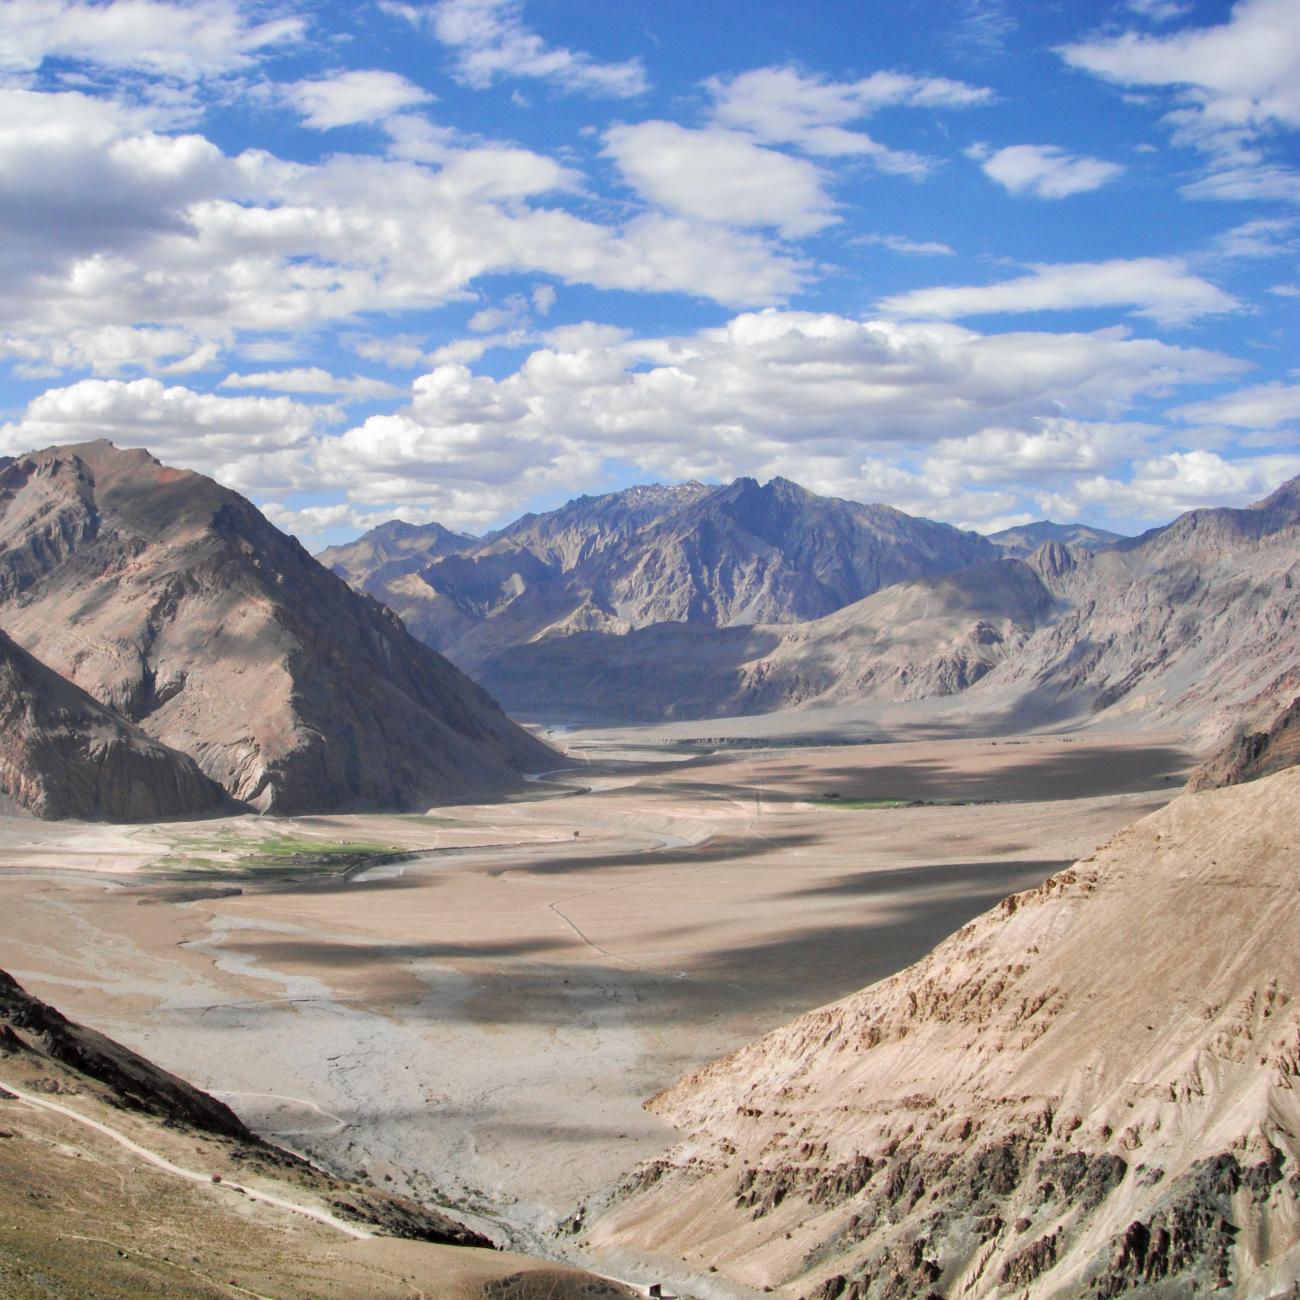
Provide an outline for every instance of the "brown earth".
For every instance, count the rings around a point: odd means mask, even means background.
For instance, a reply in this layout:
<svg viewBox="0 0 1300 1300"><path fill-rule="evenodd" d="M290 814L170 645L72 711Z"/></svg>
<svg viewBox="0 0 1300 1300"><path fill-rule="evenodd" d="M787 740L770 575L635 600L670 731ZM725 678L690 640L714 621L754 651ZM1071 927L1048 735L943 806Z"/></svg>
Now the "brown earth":
<svg viewBox="0 0 1300 1300"><path fill-rule="evenodd" d="M239 818L170 827L83 827L11 822L0 846L0 904L11 967L31 989L217 1094L255 1129L337 1170L355 1172L417 1199L460 1206L476 1227L527 1248L555 1247L552 1229L614 1177L671 1146L673 1130L641 1104L679 1076L818 1004L900 970L1007 893L1032 886L1172 796L1189 766L1174 737L1022 737L693 753L673 744L630 754L647 736L632 732L571 736L571 769L538 784L537 799L439 810L436 817ZM309 859L303 840L342 852L348 845L419 851L417 857L344 872ZM672 1277L658 1267L611 1255L600 1271L648 1282Z"/></svg>
<svg viewBox="0 0 1300 1300"><path fill-rule="evenodd" d="M912 968L812 1013L679 1081L650 1104L683 1138L671 1152L643 1165L590 1211L581 1228L590 1247L648 1252L764 1290L829 1300L935 1295L1104 1298L1122 1294L1185 1295L1227 1288L1235 1295L1281 1295L1300 1273L1300 1105L1300 1033L1299 772L1293 770L1231 789L1186 795L1113 837L1105 847L964 926Z"/></svg>
<svg viewBox="0 0 1300 1300"><path fill-rule="evenodd" d="M635 1295L631 1289L561 1265L495 1252L482 1237L443 1215L381 1191L338 1179L251 1134L227 1107L94 1031L70 1022L0 972L0 1251L0 1291L15 1299L263 1295L291 1297L434 1297L456 1300L616 1300Z"/></svg>

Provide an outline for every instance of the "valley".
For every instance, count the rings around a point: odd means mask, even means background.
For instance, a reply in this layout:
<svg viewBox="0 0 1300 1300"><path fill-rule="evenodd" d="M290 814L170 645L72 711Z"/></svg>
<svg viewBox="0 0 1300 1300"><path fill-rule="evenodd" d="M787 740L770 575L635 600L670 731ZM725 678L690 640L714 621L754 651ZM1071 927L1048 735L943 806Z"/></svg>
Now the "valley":
<svg viewBox="0 0 1300 1300"><path fill-rule="evenodd" d="M258 1132L339 1172L454 1209L497 1242L649 1283L668 1272L609 1242L594 1253L557 1228L640 1163L660 1156L678 1135L642 1103L683 1075L809 1009L900 971L985 909L1088 854L1123 826L1166 803L1185 780L1193 759L1174 735L1069 734L952 739L878 735L872 743L827 745L783 733L775 722L740 748L682 740L670 729L553 730L563 764L513 797L410 814L236 817L140 826L4 821L0 865L8 970L34 993L219 1096ZM697 1259L677 1262L675 1283L703 1296L744 1294Z"/></svg>

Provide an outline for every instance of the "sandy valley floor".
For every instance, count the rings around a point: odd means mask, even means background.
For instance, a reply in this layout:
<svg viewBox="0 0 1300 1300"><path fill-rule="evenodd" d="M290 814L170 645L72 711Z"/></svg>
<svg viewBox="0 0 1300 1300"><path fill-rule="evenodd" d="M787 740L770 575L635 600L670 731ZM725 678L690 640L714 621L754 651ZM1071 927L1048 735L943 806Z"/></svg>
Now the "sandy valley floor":
<svg viewBox="0 0 1300 1300"><path fill-rule="evenodd" d="M1032 885L1172 796L1186 774L1188 757L1169 737L1065 736L739 749L709 755L682 743L652 747L652 733L581 733L567 736L573 767L537 783L537 799L437 810L428 818L377 815L285 820L250 818L130 829L0 820L0 963L37 994L221 1096L268 1136L399 1189L467 1205L522 1247L532 1246L580 1201L673 1139L640 1104L683 1072L802 1012L899 969L1008 892ZM402 848L416 855L351 872L301 865L312 847L340 854Z"/></svg>

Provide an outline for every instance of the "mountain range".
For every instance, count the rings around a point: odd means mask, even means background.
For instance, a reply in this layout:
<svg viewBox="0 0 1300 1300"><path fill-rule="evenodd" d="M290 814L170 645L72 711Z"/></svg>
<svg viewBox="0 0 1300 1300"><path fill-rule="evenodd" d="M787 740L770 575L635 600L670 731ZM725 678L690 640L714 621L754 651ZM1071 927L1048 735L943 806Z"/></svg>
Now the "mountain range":
<svg viewBox="0 0 1300 1300"><path fill-rule="evenodd" d="M49 449L0 462L0 623L16 644L119 718L117 754L142 744L138 731L185 755L233 799L252 809L282 813L419 806L476 791L514 787L527 768L547 766L552 752L508 719L484 691L408 632L390 610L349 588L271 524L245 498L198 474L167 468L143 451L124 451L102 441ZM169 811L199 813L211 807L211 792L195 786L194 797ZM101 815L132 816L130 802L99 809ZM112 729L111 716L99 714L95 725Z"/></svg>
<svg viewBox="0 0 1300 1300"><path fill-rule="evenodd" d="M1133 539L1081 525L1032 524L985 539L879 506L826 500L779 478L764 486L745 479L711 491L695 483L582 498L449 553L445 529L428 534L441 553L421 563L416 542L398 560L368 568L365 555L379 550L384 529L324 556L362 588L396 604L415 632L443 648L517 716L568 722L692 719L814 708L880 711L902 703L949 700L949 717L984 727L1088 722L1183 724L1208 736L1243 716L1257 721L1271 710L1300 664L1294 619L1300 513L1295 480L1247 510L1203 508Z"/></svg>
<svg viewBox="0 0 1300 1300"><path fill-rule="evenodd" d="M487 679L501 654L517 646L586 631L615 637L664 622L711 629L800 622L821 617L897 582L997 558L1000 550L985 538L884 506L820 497L781 477L763 485L745 477L715 489L694 482L674 487L636 487L598 497L581 497L548 514L530 515L468 546L449 541L446 530L428 525L428 559L418 564L415 546L375 564L368 557L390 556L396 541L391 523L320 555L321 561L397 611L413 632L477 678Z"/></svg>

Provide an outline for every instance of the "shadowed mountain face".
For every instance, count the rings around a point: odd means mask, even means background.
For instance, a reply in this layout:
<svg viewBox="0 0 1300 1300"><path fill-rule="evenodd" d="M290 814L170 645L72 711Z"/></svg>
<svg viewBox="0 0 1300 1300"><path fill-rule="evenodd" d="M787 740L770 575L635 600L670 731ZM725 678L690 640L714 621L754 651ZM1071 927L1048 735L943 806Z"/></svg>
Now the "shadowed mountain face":
<svg viewBox="0 0 1300 1300"><path fill-rule="evenodd" d="M1035 568L1018 560L1001 560L890 587L824 618L801 624L725 628L665 622L618 637L591 631L506 648L485 669L485 686L520 710L557 718L627 720L706 717L768 712L804 705L849 705L871 699L906 700L962 692L1019 648L1056 605Z"/></svg>
<svg viewBox="0 0 1300 1300"><path fill-rule="evenodd" d="M680 1130L681 1145L636 1170L594 1208L584 1232L595 1246L652 1252L752 1287L823 1300L942 1296L1106 1299L1121 1295L1286 1295L1300 1268L1294 1193L1300 1170L1300 951L1294 942L1300 771L1292 770L1246 785L1183 797L1120 833L1097 853L967 924L911 969L815 1011L687 1077L647 1104Z"/></svg>
<svg viewBox="0 0 1300 1300"><path fill-rule="evenodd" d="M484 692L407 632L389 610L353 591L272 526L247 500L202 476L166 468L146 454L100 442L35 452L0 467L0 616L13 639L48 665L167 745L187 752L234 797L261 810L290 813L348 808L410 806L517 783L521 769L545 765L551 752L513 724Z"/></svg>
<svg viewBox="0 0 1300 1300"><path fill-rule="evenodd" d="M1026 558L1045 543L1055 542L1089 551L1096 551L1124 539L1120 534L1082 524L1059 524L1048 521L1039 521L989 534L987 539L1001 548L1008 557Z"/></svg>
<svg viewBox="0 0 1300 1300"><path fill-rule="evenodd" d="M224 790L204 776L192 758L160 743L39 662L0 631L0 792L19 808L38 817L140 821L199 816L227 805Z"/></svg>
<svg viewBox="0 0 1300 1300"><path fill-rule="evenodd" d="M1192 726L1209 734L1237 722L1268 723L1300 667L1300 640L1295 633L1300 582L1300 504L1292 482L1254 508L1194 511L1137 539L1125 539L1096 553L1050 540L1025 560L1003 559L897 583L826 616L799 623L725 628L671 621L618 636L598 629L510 644L482 663L481 680L507 707L523 714L563 720L650 720L764 713L792 707L880 708L897 703L960 696L961 717L1034 725L1085 721L1097 717Z"/></svg>
<svg viewBox="0 0 1300 1300"><path fill-rule="evenodd" d="M582 497L546 515L526 516L502 531L451 554L431 552L424 567L413 566L413 555L376 565L365 557L382 549L381 529L321 557L347 571L351 581L396 608L416 634L476 675L485 675L503 652L536 640L596 631L616 636L664 622L711 628L793 623L821 617L893 583L999 557L999 549L980 536L885 508L817 496L779 477L764 486L746 478L713 490L695 482L676 487L639 487L599 497Z"/></svg>

